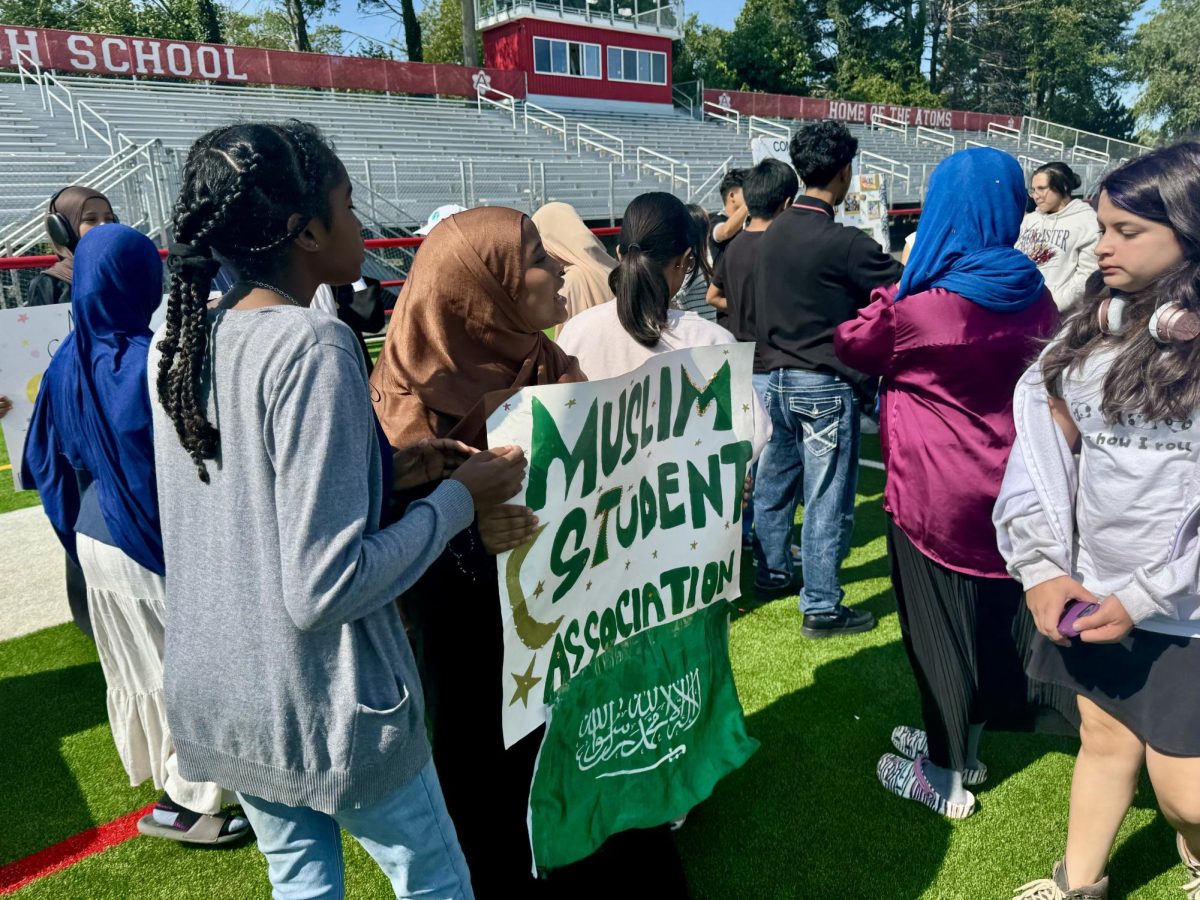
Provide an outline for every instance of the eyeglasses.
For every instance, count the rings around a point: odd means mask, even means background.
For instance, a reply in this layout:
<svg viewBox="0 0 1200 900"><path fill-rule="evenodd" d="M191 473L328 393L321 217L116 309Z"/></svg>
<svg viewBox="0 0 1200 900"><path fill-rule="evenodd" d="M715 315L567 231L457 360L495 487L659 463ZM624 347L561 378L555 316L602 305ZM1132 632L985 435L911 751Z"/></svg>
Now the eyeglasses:
<svg viewBox="0 0 1200 900"><path fill-rule="evenodd" d="M1032 198L1045 193L1049 192L1053 189L1047 185L1043 187L1031 187L1028 191L1028 195Z"/></svg>

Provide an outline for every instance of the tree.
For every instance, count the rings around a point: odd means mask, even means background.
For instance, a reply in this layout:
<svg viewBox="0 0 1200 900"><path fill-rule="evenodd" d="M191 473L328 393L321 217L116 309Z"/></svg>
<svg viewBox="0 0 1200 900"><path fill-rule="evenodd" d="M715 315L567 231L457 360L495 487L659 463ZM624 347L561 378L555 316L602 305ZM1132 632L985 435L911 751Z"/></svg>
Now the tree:
<svg viewBox="0 0 1200 900"><path fill-rule="evenodd" d="M820 60L818 49L822 37L817 20L800 0L747 0L725 45L726 64L735 74L737 83L731 86L743 89L788 94L802 94L812 89L817 79Z"/></svg>
<svg viewBox="0 0 1200 900"><path fill-rule="evenodd" d="M358 9L365 14L390 18L402 28L408 60L415 62L424 61L422 25L413 0L359 0Z"/></svg>
<svg viewBox="0 0 1200 900"><path fill-rule="evenodd" d="M424 61L432 63L464 64L462 0L427 0L418 15L422 34ZM468 61L467 65L478 65L479 59Z"/></svg>
<svg viewBox="0 0 1200 900"><path fill-rule="evenodd" d="M328 13L335 13L339 7L339 0L275 0L284 17L289 29L291 49L308 52L315 50L310 34L309 23L314 23Z"/></svg>
<svg viewBox="0 0 1200 900"><path fill-rule="evenodd" d="M224 22L225 34L229 43L244 46L284 50L295 49L295 37L292 24L280 10L267 8L256 14L241 13L226 9ZM337 54L342 52L342 32L337 26L322 24L315 27L308 34L308 42L312 52Z"/></svg>
<svg viewBox="0 0 1200 900"><path fill-rule="evenodd" d="M712 25L700 23L697 15L693 13L686 18L683 24L683 37L675 43L673 59L672 82L677 85L699 80L710 88L737 88L738 82L735 74L730 68L727 61L727 47L731 32Z"/></svg>
<svg viewBox="0 0 1200 900"><path fill-rule="evenodd" d="M1164 0L1152 17L1137 29L1129 56L1128 73L1142 84L1142 94L1133 109L1147 132L1169 140L1200 130L1200 54L1197 49L1200 41L1200 0Z"/></svg>

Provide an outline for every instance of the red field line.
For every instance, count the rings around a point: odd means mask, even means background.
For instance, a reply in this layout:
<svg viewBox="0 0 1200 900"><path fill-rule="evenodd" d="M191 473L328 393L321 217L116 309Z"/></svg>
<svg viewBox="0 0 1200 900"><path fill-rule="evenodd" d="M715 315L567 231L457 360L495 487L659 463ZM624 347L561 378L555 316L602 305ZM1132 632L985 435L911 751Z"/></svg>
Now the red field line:
<svg viewBox="0 0 1200 900"><path fill-rule="evenodd" d="M10 894L35 881L75 864L90 856L125 842L138 834L136 825L139 819L154 809L152 804L110 822L85 830L50 847L0 867L0 895Z"/></svg>

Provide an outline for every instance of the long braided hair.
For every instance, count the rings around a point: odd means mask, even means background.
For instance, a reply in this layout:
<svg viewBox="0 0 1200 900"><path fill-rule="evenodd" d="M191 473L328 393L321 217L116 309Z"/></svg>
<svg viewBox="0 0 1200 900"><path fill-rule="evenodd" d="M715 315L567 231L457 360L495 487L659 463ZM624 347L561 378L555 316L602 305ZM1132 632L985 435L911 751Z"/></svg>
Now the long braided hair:
<svg viewBox="0 0 1200 900"><path fill-rule="evenodd" d="M216 458L220 433L208 419L202 391L209 341L207 310L211 281L223 261L241 278L271 280L286 263L291 246L313 217L329 222L329 191L345 171L316 126L294 120L281 124L251 123L216 128L199 138L189 152L183 171L183 183L173 217L174 242L169 253L170 288L156 384L159 401L172 421L183 447L189 452L202 482L210 482L205 460Z"/></svg>

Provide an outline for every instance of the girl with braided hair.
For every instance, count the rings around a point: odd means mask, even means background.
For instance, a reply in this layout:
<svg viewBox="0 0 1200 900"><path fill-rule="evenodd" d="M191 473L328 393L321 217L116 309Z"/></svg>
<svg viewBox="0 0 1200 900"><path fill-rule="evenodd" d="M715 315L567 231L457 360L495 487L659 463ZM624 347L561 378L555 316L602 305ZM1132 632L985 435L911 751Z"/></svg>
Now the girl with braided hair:
<svg viewBox="0 0 1200 900"><path fill-rule="evenodd" d="M347 172L315 127L294 121L284 124L241 124L209 131L189 151L175 214L168 310L153 353L155 453L167 579L166 691L181 773L236 789L259 840L276 898L344 895L339 825L356 838L384 870L397 896L473 897L470 877L445 806L425 731L423 700L410 645L393 601L442 553L449 539L471 523L476 505L499 504L518 491L525 463L517 447L477 453L454 439L428 439L395 454L383 451L371 407L364 364L348 326L308 306L319 284L346 285L358 279L364 250ZM438 483L397 522L379 527L391 489ZM209 283L221 263L240 279L213 309L208 308Z"/></svg>

